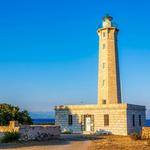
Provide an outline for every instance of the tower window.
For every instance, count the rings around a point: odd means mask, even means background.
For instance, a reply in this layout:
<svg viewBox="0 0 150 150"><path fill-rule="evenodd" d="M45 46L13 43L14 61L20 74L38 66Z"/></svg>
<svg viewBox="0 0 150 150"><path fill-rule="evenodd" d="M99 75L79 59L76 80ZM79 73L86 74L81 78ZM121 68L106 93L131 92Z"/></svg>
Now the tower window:
<svg viewBox="0 0 150 150"><path fill-rule="evenodd" d="M105 81L104 79L102 84L103 84L104 87L105 83Z"/></svg>
<svg viewBox="0 0 150 150"><path fill-rule="evenodd" d="M72 115L68 115L68 125L72 125L73 121Z"/></svg>
<svg viewBox="0 0 150 150"><path fill-rule="evenodd" d="M135 115L133 113L132 118L132 122L134 128L135 126Z"/></svg>
<svg viewBox="0 0 150 150"><path fill-rule="evenodd" d="M139 126L142 126L141 115L139 115Z"/></svg>
<svg viewBox="0 0 150 150"><path fill-rule="evenodd" d="M106 99L103 99L102 104L106 104Z"/></svg>
<svg viewBox="0 0 150 150"><path fill-rule="evenodd" d="M103 70L105 67L105 63L102 64Z"/></svg>
<svg viewBox="0 0 150 150"><path fill-rule="evenodd" d="M109 116L110 115L106 114L104 116L104 126L109 126Z"/></svg>
<svg viewBox="0 0 150 150"><path fill-rule="evenodd" d="M104 43L103 45L103 49L105 49L106 45Z"/></svg>
<svg viewBox="0 0 150 150"><path fill-rule="evenodd" d="M104 33L103 31L103 37L107 36L106 35L105 31Z"/></svg>

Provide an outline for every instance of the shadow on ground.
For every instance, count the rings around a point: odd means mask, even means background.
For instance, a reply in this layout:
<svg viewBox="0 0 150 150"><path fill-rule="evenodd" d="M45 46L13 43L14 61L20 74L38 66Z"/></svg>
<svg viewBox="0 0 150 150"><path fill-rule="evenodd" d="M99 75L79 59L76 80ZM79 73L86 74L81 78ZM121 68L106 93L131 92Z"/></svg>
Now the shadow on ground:
<svg viewBox="0 0 150 150"><path fill-rule="evenodd" d="M76 134L72 134L70 135L61 135L59 139L53 139L46 141L36 141L24 142L10 143L4 144L0 144L0 149L5 149L18 148L25 147L38 146L42 146L57 145L66 145L72 143L70 142L79 141L91 141L99 139L99 140L103 138L95 135L84 135Z"/></svg>

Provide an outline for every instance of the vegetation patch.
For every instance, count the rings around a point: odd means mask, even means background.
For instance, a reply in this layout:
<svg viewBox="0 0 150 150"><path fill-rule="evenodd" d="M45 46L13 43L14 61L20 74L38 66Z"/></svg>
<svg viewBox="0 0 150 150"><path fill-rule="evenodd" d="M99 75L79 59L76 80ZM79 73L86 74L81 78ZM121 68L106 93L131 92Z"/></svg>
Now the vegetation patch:
<svg viewBox="0 0 150 150"><path fill-rule="evenodd" d="M141 138L141 136L137 133L135 132L130 134L131 139L136 140L140 140Z"/></svg>
<svg viewBox="0 0 150 150"><path fill-rule="evenodd" d="M72 131L65 131L63 132L61 133L63 134L72 134Z"/></svg>
<svg viewBox="0 0 150 150"><path fill-rule="evenodd" d="M11 104L0 104L0 126L5 126L9 124L9 121L12 121L17 120L19 123L24 124L32 124L32 120L30 116L29 115L28 111L25 110L21 111L19 107L10 105Z"/></svg>
<svg viewBox="0 0 150 150"><path fill-rule="evenodd" d="M147 144L150 148L150 139L147 140Z"/></svg>
<svg viewBox="0 0 150 150"><path fill-rule="evenodd" d="M1 143L5 143L14 142L19 140L20 136L18 132L6 132L2 138L0 140Z"/></svg>

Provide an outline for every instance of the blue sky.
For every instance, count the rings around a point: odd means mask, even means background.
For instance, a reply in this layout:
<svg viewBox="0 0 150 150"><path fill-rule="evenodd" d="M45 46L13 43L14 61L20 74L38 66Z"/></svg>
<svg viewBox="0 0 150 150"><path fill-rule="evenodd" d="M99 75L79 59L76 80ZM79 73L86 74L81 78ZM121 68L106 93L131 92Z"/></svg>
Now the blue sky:
<svg viewBox="0 0 150 150"><path fill-rule="evenodd" d="M31 111L48 111L53 110L54 105L65 104L96 103L97 99L98 56L98 37L96 31L101 22L104 15L108 13L114 17L114 22L116 22L120 30L119 35L119 52L120 68L123 97L123 102L146 105L150 109L150 41L150 17L149 19L150 14L149 10L150 0L134 1L128 0L124 1L116 0L111 1L101 0L78 0L74 1L70 0L18 0L6 0L4 1L0 1L0 102L5 102L20 106L22 108Z"/></svg>

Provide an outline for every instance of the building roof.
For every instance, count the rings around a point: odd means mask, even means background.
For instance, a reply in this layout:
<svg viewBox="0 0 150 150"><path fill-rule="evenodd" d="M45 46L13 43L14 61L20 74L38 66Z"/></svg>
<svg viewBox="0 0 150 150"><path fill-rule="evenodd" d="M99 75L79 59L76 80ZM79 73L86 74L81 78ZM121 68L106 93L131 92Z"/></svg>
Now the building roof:
<svg viewBox="0 0 150 150"><path fill-rule="evenodd" d="M104 21L106 19L113 20L113 17L108 14L106 14L103 18Z"/></svg>

